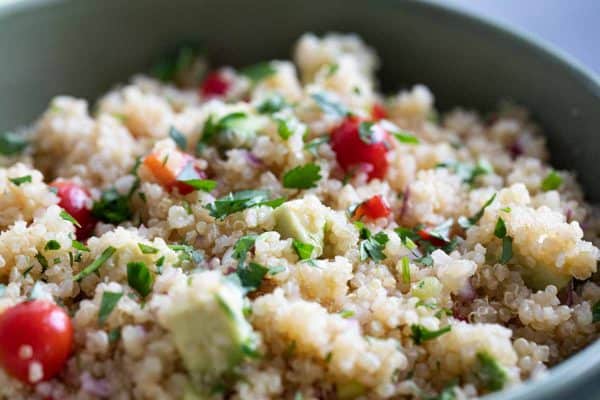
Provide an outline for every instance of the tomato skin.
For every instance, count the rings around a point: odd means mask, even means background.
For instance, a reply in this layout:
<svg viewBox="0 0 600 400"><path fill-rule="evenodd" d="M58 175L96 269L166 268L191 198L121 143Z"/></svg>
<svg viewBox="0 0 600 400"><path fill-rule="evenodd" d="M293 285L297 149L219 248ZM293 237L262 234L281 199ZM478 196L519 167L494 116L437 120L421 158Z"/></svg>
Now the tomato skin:
<svg viewBox="0 0 600 400"><path fill-rule="evenodd" d="M64 180L57 180L49 185L57 189L57 195L59 198L59 206L71 215L74 219L78 221L81 226L76 228L76 237L80 240L84 240L91 236L98 220L92 215L91 208L87 207L92 204L90 192L86 189L73 182Z"/></svg>
<svg viewBox="0 0 600 400"><path fill-rule="evenodd" d="M386 217L390 215L391 210L385 199L380 195L375 195L362 203L357 207L354 213L353 217L356 219L361 219L363 216L373 220Z"/></svg>
<svg viewBox="0 0 600 400"><path fill-rule="evenodd" d="M448 242L439 238L433 236L425 229L419 229L416 233L424 240L429 242L435 246L438 247L442 247L448 244Z"/></svg>
<svg viewBox="0 0 600 400"><path fill-rule="evenodd" d="M386 174L388 167L388 162L385 155L388 152L389 134L381 128L379 141L375 143L366 143L360 138L359 131L359 127L362 120L353 116L347 118L331 132L331 146L336 155L337 161L345 172L349 172L354 168L363 166L367 170L369 180L377 178L382 179Z"/></svg>
<svg viewBox="0 0 600 400"><path fill-rule="evenodd" d="M49 380L62 370L73 347L73 328L70 318L62 308L53 303L42 300L25 301L7 309L0 316L0 364L7 373L25 383L36 383L29 380L29 367L32 362L39 362L43 369L43 376L40 380ZM22 346L30 346L32 350L30 358L23 357Z"/></svg>
<svg viewBox="0 0 600 400"><path fill-rule="evenodd" d="M144 159L143 163L151 172L154 177L164 188L170 192L176 189L183 195L187 195L195 190L192 186L177 180L178 175L182 172L187 165L196 161L191 155L176 150L171 152L166 162L157 153L151 153ZM194 165L194 171L195 171L198 179L205 179L205 173Z"/></svg>
<svg viewBox="0 0 600 400"><path fill-rule="evenodd" d="M231 84L222 74L217 71L215 71L208 74L203 81L200 87L200 95L204 98L222 97L227 93L231 85Z"/></svg>
<svg viewBox="0 0 600 400"><path fill-rule="evenodd" d="M371 116L374 120L378 120L385 119L388 117L388 113L384 107L381 103L374 103L371 110Z"/></svg>

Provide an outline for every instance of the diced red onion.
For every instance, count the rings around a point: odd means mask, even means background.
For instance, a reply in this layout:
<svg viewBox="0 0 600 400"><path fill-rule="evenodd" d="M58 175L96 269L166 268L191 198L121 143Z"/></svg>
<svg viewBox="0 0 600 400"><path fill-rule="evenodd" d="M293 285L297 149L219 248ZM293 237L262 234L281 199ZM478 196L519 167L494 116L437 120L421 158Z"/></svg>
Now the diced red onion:
<svg viewBox="0 0 600 400"><path fill-rule="evenodd" d="M111 386L106 379L97 379L93 378L89 372L85 372L81 374L81 386L83 390L89 394L100 397L105 398L109 398L112 392Z"/></svg>
<svg viewBox="0 0 600 400"><path fill-rule="evenodd" d="M250 152L245 152L245 158L251 166L255 168L259 168L263 166L264 165L261 159L260 159Z"/></svg>

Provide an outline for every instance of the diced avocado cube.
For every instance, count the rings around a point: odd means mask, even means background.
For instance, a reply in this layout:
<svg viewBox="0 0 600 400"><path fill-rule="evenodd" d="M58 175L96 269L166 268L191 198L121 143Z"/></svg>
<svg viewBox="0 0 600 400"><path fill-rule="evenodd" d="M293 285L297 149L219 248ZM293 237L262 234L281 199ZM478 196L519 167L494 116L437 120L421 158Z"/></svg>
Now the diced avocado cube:
<svg viewBox="0 0 600 400"><path fill-rule="evenodd" d="M314 246L314 251L313 256L319 257L323 252L324 238L324 234L326 222L325 216L321 215L315 207L310 207L305 198L287 202L274 210L275 226L275 230L280 233L283 238L290 238Z"/></svg>
<svg viewBox="0 0 600 400"><path fill-rule="evenodd" d="M442 289L442 285L440 281L435 277L426 277L412 285L412 294L416 297L422 300L426 300L432 298L437 298L440 294Z"/></svg>
<svg viewBox="0 0 600 400"><path fill-rule="evenodd" d="M174 342L193 381L198 387L205 389L219 382L220 378L231 371L249 354L255 351L255 337L251 326L246 320L243 313L244 301L242 289L234 283L226 279L217 271L209 271L191 275L186 283L179 283L168 293L172 298L171 306L162 314L161 322L172 334Z"/></svg>
<svg viewBox="0 0 600 400"><path fill-rule="evenodd" d="M544 290L549 285L554 285L559 290L567 286L572 278L571 275L560 272L554 268L543 266L538 266L534 268L522 267L519 270L524 281L529 288L536 290Z"/></svg>
<svg viewBox="0 0 600 400"><path fill-rule="evenodd" d="M247 148L251 146L256 138L257 132L263 125L263 121L260 117L252 116L242 113L232 113L219 120L217 127L218 132L215 136L215 142L218 147L227 149L234 148Z"/></svg>

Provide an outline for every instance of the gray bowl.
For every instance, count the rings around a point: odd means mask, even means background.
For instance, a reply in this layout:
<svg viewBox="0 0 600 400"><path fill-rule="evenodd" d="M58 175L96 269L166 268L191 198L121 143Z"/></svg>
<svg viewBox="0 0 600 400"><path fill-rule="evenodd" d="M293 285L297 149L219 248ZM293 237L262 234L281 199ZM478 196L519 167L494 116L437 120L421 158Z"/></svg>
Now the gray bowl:
<svg viewBox="0 0 600 400"><path fill-rule="evenodd" d="M304 31L323 32L332 30L357 32L379 51L383 61L380 77L386 92L419 82L427 84L436 96L437 106L443 109L456 105L491 110L500 98L510 98L530 108L547 133L554 166L576 171L590 201L600 201L600 179L595 169L600 153L600 85L597 78L558 52L490 22L441 6L425 2L382 0L361 1L357 0L250 1L216 0L77 0L28 0L0 8L0 130L27 124L44 110L50 98L58 94L69 94L93 99L116 83L125 81L132 73L145 70L160 52L181 40L201 40L206 44L215 63L242 65L264 59L288 57L292 42ZM493 399L600 399L600 340L553 369L546 377L489 397Z"/></svg>

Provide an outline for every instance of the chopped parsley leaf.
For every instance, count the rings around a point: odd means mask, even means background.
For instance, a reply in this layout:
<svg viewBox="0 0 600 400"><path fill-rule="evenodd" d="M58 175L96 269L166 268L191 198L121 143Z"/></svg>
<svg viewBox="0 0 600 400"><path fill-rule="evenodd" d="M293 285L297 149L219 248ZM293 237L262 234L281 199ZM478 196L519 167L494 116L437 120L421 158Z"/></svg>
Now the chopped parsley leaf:
<svg viewBox="0 0 600 400"><path fill-rule="evenodd" d="M115 247L109 246L104 250L98 258L97 258L89 265L76 275L72 279L76 281L79 281L98 270L116 251Z"/></svg>
<svg viewBox="0 0 600 400"><path fill-rule="evenodd" d="M287 104L284 98L280 94L276 94L271 96L266 99L257 107L257 111L262 114L271 114L279 111L285 108Z"/></svg>
<svg viewBox="0 0 600 400"><path fill-rule="evenodd" d="M239 71L242 75L244 75L255 83L267 78L276 73L276 69L268 62L262 62L244 68Z"/></svg>
<svg viewBox="0 0 600 400"><path fill-rule="evenodd" d="M163 267L165 259L165 256L162 256L155 262L157 274L162 274Z"/></svg>
<svg viewBox="0 0 600 400"><path fill-rule="evenodd" d="M448 325L438 330L432 331L428 329L421 325L415 324L411 325L412 335L413 340L417 345L421 344L426 341L434 339L442 335L451 331L451 325Z"/></svg>
<svg viewBox="0 0 600 400"><path fill-rule="evenodd" d="M269 192L265 190L244 190L237 192L231 193L205 206L211 216L217 219L222 220L227 216L255 206L267 206L275 208L282 204L286 200L283 198L269 200Z"/></svg>
<svg viewBox="0 0 600 400"><path fill-rule="evenodd" d="M238 268L242 268L244 267L248 252L251 250L255 243L257 235L247 235L243 236L235 243L234 248L232 255L234 259L238 260Z"/></svg>
<svg viewBox="0 0 600 400"><path fill-rule="evenodd" d="M81 227L80 223L66 211L65 210L61 210L60 214L59 214L62 219L72 223L74 225L79 228Z"/></svg>
<svg viewBox="0 0 600 400"><path fill-rule="evenodd" d="M393 136L401 143L408 144L418 144L420 143L419 139L415 136L407 132L401 131L403 132L392 132Z"/></svg>
<svg viewBox="0 0 600 400"><path fill-rule="evenodd" d="M23 271L22 275L23 277L27 277L27 276L35 266L33 265L30 266L26 269Z"/></svg>
<svg viewBox="0 0 600 400"><path fill-rule="evenodd" d="M122 328L118 327L113 329L108 333L108 339L109 343L114 343L118 341L120 339L121 335L121 329Z"/></svg>
<svg viewBox="0 0 600 400"><path fill-rule="evenodd" d="M176 144L179 149L183 151L186 151L187 147L187 139L185 135L180 131L173 126L171 126L169 130L169 135L171 138Z"/></svg>
<svg viewBox="0 0 600 400"><path fill-rule="evenodd" d="M355 314L356 313L352 310L343 310L339 312L339 313L342 318L350 318L354 316Z"/></svg>
<svg viewBox="0 0 600 400"><path fill-rule="evenodd" d="M121 195L113 188L111 188L102 192L100 200L94 202L92 209L92 214L103 221L110 223L120 223L131 218L132 214L129 204L127 195Z"/></svg>
<svg viewBox="0 0 600 400"><path fill-rule="evenodd" d="M481 219L484 214L486 208L491 205L494 200L496 196L495 192L484 204L476 214L471 217L467 218L463 216L458 219L458 223L462 228L467 229L473 226Z"/></svg>
<svg viewBox="0 0 600 400"><path fill-rule="evenodd" d="M377 262L384 260L386 257L383 251L387 242L389 241L388 235L382 231L374 235L360 222L355 222L355 226L358 228L361 240L359 247L361 262L369 258Z"/></svg>
<svg viewBox="0 0 600 400"><path fill-rule="evenodd" d="M152 246L144 244L145 243L138 243L138 247L143 254L155 254L159 252L159 249L156 248Z"/></svg>
<svg viewBox="0 0 600 400"><path fill-rule="evenodd" d="M76 240L73 240L72 243L72 247L79 251L90 252L90 249L82 243Z"/></svg>
<svg viewBox="0 0 600 400"><path fill-rule="evenodd" d="M500 263L505 264L512 258L513 251L512 250L512 244L513 240L510 236L506 236L502 238L502 253L500 259Z"/></svg>
<svg viewBox="0 0 600 400"><path fill-rule="evenodd" d="M409 284L411 281L411 276L409 258L405 255L402 259L402 279L405 284Z"/></svg>
<svg viewBox="0 0 600 400"><path fill-rule="evenodd" d="M21 152L26 148L28 144L27 140L23 136L23 135L8 131L0 133L0 155L8 156L17 154Z"/></svg>
<svg viewBox="0 0 600 400"><path fill-rule="evenodd" d="M127 278L129 286L135 290L143 297L145 297L151 292L154 281L154 277L147 266L144 262L129 262L127 265Z"/></svg>
<svg viewBox="0 0 600 400"><path fill-rule="evenodd" d="M46 244L44 248L44 250L59 250L61 247L60 243L58 241L54 240L49 240Z"/></svg>
<svg viewBox="0 0 600 400"><path fill-rule="evenodd" d="M288 139L292 136L293 132L286 120L279 118L276 119L276 120L278 124L278 133L280 137L284 140Z"/></svg>
<svg viewBox="0 0 600 400"><path fill-rule="evenodd" d="M340 117L344 117L349 114L349 113L346 107L332 98L330 94L323 92L312 93L311 97L317 104L321 109L321 110L327 114L335 115Z"/></svg>
<svg viewBox="0 0 600 400"><path fill-rule="evenodd" d="M167 246L174 251L179 252L179 263L186 262L186 261L191 262L196 265L200 264L204 259L204 255L202 251L198 250L191 246L186 244L172 244Z"/></svg>
<svg viewBox="0 0 600 400"><path fill-rule="evenodd" d="M104 291L102 297L98 317L98 324L103 325L116 306L123 295L123 292L118 292Z"/></svg>
<svg viewBox="0 0 600 400"><path fill-rule="evenodd" d="M27 175L25 176L14 178L9 178L10 182L11 182L17 186L19 186L24 183L30 183L32 182L32 178L31 175Z"/></svg>
<svg viewBox="0 0 600 400"><path fill-rule="evenodd" d="M247 267L239 268L236 271L236 275L237 274L242 284L242 286L250 290L254 290L260 287L262 281L264 277L270 270L266 267L265 267L258 263L250 262Z"/></svg>
<svg viewBox="0 0 600 400"><path fill-rule="evenodd" d="M212 191L217 186L217 182L213 180L199 178L198 172L195 169L193 163L189 162L182 170L177 177L177 181L184 183L189 186L197 190L208 192Z"/></svg>
<svg viewBox="0 0 600 400"><path fill-rule="evenodd" d="M45 271L49 266L48 262L44 255L40 254L42 253L37 253L35 256L36 259L42 267L42 271Z"/></svg>
<svg viewBox="0 0 600 400"><path fill-rule="evenodd" d="M563 179L556 171L552 170L543 180L541 184L541 187L543 191L547 191L554 190L558 189L561 185L563 181Z"/></svg>
<svg viewBox="0 0 600 400"><path fill-rule="evenodd" d="M300 260L305 260L310 259L314 250L314 245L308 243L304 243L295 239L293 239L292 246L298 256Z"/></svg>
<svg viewBox="0 0 600 400"><path fill-rule="evenodd" d="M485 352L477 352L477 366L475 369L475 374L480 380L484 387L490 391L497 391L502 389L506 383L508 379L507 373L494 357Z"/></svg>
<svg viewBox="0 0 600 400"><path fill-rule="evenodd" d="M476 165L467 164L456 161L451 162L441 163L436 166L438 168L446 168L453 172L457 175L466 183L473 186L477 177L492 173L493 173L493 169L490 163L484 160L480 160Z"/></svg>
<svg viewBox="0 0 600 400"><path fill-rule="evenodd" d="M304 149L306 150L312 154L316 156L317 155L317 151L320 146L325 143L328 143L330 139L329 136L323 136L314 139L306 143L305 142Z"/></svg>
<svg viewBox="0 0 600 400"><path fill-rule="evenodd" d="M507 232L506 226L504 220L500 217L498 217L497 221L495 226L494 233L497 238L503 238L506 236Z"/></svg>
<svg viewBox="0 0 600 400"><path fill-rule="evenodd" d="M321 179L320 171L321 169L319 165L312 163L310 163L305 165L296 167L286 172L283 177L283 185L285 188L302 189L307 189L317 187L316 183Z"/></svg>

